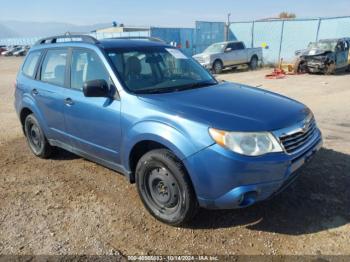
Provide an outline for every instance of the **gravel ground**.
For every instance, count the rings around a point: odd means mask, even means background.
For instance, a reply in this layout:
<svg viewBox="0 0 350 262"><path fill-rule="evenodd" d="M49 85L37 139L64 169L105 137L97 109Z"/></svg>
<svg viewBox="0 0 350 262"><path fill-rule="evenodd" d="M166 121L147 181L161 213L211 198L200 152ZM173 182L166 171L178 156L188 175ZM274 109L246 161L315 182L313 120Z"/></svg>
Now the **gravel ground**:
<svg viewBox="0 0 350 262"><path fill-rule="evenodd" d="M42 160L33 156L28 149L13 107L13 84L21 59L0 57L0 254L122 254L126 255L145 254L207 254L350 254L350 88L350 74L332 76L314 75L291 76L280 80L267 80L263 77L271 70L261 70L254 72L230 72L222 74L218 78L257 86L262 85L266 89L287 95L307 104L313 110L324 135L324 147L309 165L302 170L300 178L290 187L276 198L245 209L224 211L201 210L192 225L187 228L176 228L164 225L151 217L142 206L134 186L129 184L125 178L110 170L71 154L63 151L50 160Z"/></svg>

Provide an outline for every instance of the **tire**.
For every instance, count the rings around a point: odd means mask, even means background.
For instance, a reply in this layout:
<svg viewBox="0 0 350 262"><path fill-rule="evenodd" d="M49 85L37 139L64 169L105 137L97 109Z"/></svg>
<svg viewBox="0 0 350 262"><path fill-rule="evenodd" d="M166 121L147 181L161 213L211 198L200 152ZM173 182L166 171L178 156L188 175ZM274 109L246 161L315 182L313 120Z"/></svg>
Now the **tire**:
<svg viewBox="0 0 350 262"><path fill-rule="evenodd" d="M213 71L215 74L219 74L222 73L223 69L223 63L219 60L218 60L214 62L213 67Z"/></svg>
<svg viewBox="0 0 350 262"><path fill-rule="evenodd" d="M302 73L301 66L303 62L302 60L298 59L297 59L294 64L293 67L293 73L296 74Z"/></svg>
<svg viewBox="0 0 350 262"><path fill-rule="evenodd" d="M326 67L324 71L324 75L328 75L335 74L336 70L336 67L334 62L330 62L332 63L329 63Z"/></svg>
<svg viewBox="0 0 350 262"><path fill-rule="evenodd" d="M38 157L45 159L50 157L53 151L53 148L48 142L41 127L40 126L38 121L34 115L32 114L31 114L26 117L24 124L24 128L27 141L28 144L30 149L31 149L32 153Z"/></svg>
<svg viewBox="0 0 350 262"><path fill-rule="evenodd" d="M250 61L249 66L251 70L256 70L258 67L258 58L255 56L253 56Z"/></svg>
<svg viewBox="0 0 350 262"><path fill-rule="evenodd" d="M156 149L145 154L139 161L136 168L136 184L139 195L145 207L150 213L153 216L160 221L173 226L179 226L188 224L195 215L198 209L198 203L190 180L181 162L167 149Z"/></svg>
<svg viewBox="0 0 350 262"><path fill-rule="evenodd" d="M297 59L294 64L293 69L294 74L298 74L309 73L309 71L307 67L306 61L305 60Z"/></svg>

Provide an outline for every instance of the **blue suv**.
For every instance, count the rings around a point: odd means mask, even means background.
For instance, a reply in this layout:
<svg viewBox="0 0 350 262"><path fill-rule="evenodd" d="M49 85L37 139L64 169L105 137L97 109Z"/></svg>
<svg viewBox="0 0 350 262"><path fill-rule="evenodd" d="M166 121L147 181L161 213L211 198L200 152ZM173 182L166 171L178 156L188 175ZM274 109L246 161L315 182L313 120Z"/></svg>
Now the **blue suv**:
<svg viewBox="0 0 350 262"><path fill-rule="evenodd" d="M172 225L181 225L189 222L199 207L214 209L229 209L246 207L275 195L291 183L297 176L297 170L307 162L321 146L322 138L312 113L306 106L292 99L264 90L235 83L219 82L195 61L177 49L153 38L137 39L107 39L99 41L89 36L65 35L42 39L31 48L17 77L15 97L15 106L30 149L38 157L47 158L58 148L62 148L121 173L132 183L136 182L138 192L146 209L159 220Z"/></svg>

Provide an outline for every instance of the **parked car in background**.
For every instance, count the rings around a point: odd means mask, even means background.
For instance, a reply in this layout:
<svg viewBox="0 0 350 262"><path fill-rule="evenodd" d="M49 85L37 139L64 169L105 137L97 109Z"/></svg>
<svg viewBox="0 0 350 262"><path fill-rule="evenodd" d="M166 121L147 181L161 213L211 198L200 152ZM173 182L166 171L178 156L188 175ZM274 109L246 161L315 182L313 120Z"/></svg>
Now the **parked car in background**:
<svg viewBox="0 0 350 262"><path fill-rule="evenodd" d="M247 207L278 194L297 178L301 167L312 158L322 145L322 136L312 112L304 104L269 91L234 83L220 83L205 69L178 49L157 40L113 39L97 40L89 36L70 36L75 41L58 42L57 39L67 39L66 35L41 40L31 48L18 74L15 86L15 107L30 149L37 157L48 158L56 148L60 147L124 174L131 183L135 182L140 197L146 209L156 218L171 225L179 225L187 223L192 219L199 207L214 209L227 209Z"/></svg>
<svg viewBox="0 0 350 262"><path fill-rule="evenodd" d="M222 70L229 67L233 67L246 64L253 70L257 69L260 61L262 61L262 48L246 48L244 43L239 41L233 41L229 42L225 42L217 43L213 44L207 48L204 52L193 56L193 58L199 62L202 66L213 71L213 72L218 74L222 72Z"/></svg>
<svg viewBox="0 0 350 262"><path fill-rule="evenodd" d="M20 49L14 52L13 51L13 56L25 56L27 53L29 49L29 47L27 46L25 46Z"/></svg>
<svg viewBox="0 0 350 262"><path fill-rule="evenodd" d="M11 48L7 47L3 47L5 48L2 48L0 55L5 56L5 55L9 50Z"/></svg>
<svg viewBox="0 0 350 262"><path fill-rule="evenodd" d="M313 73L317 73L332 74L336 72L341 70L345 70L349 69L349 50L350 44L349 40L344 38L338 39L326 39L315 42L310 43L306 49L302 50L296 51L296 61L294 67L294 71L300 73L304 72Z"/></svg>
<svg viewBox="0 0 350 262"><path fill-rule="evenodd" d="M1 56L2 52L6 51L6 49L7 51L6 46L2 45L1 47L0 45L0 54Z"/></svg>
<svg viewBox="0 0 350 262"><path fill-rule="evenodd" d="M2 52L1 55L6 56L13 56L15 52L16 52L22 49L21 47L17 46L15 47L10 48L7 50Z"/></svg>

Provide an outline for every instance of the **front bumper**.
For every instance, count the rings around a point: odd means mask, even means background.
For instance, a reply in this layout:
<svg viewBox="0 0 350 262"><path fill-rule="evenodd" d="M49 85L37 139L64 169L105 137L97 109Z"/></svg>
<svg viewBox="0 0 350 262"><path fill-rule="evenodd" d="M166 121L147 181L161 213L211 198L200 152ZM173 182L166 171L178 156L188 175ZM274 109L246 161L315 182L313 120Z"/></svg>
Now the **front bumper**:
<svg viewBox="0 0 350 262"><path fill-rule="evenodd" d="M322 146L322 138L319 130L314 139L301 151L294 155L290 155L283 153L273 153L259 157L248 157L240 155L225 149L220 146L215 144L184 160L185 165L190 174L197 196L200 206L212 209L230 209L246 207L271 197L284 189L297 178L298 174L296 171L309 161L312 157Z"/></svg>
<svg viewBox="0 0 350 262"><path fill-rule="evenodd" d="M200 63L201 65L202 66L206 69L212 69L212 63Z"/></svg>
<svg viewBox="0 0 350 262"><path fill-rule="evenodd" d="M206 69L212 69L212 62L210 61L206 61L200 58L194 58L200 65Z"/></svg>
<svg viewBox="0 0 350 262"><path fill-rule="evenodd" d="M317 73L324 72L324 71L326 68L326 67L325 63L321 61L317 62L312 61L308 61L307 64L307 65L309 72L313 73Z"/></svg>

